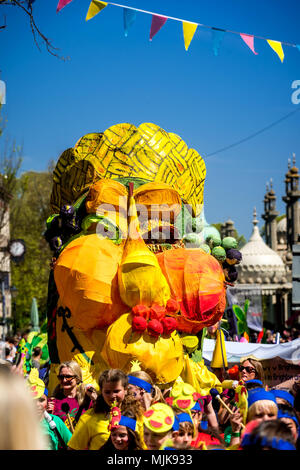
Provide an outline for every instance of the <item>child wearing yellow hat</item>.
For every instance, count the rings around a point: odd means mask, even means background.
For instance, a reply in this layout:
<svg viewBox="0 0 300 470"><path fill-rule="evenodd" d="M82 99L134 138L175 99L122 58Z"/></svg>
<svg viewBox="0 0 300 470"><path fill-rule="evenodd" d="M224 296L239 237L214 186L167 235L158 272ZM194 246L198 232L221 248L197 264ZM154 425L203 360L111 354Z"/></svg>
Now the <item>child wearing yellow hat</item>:
<svg viewBox="0 0 300 470"><path fill-rule="evenodd" d="M175 420L175 416L173 411L171 407L166 404L162 403L155 403L145 412L143 416L144 426L144 440L148 450L160 450L163 446L165 441L172 438L172 430Z"/></svg>

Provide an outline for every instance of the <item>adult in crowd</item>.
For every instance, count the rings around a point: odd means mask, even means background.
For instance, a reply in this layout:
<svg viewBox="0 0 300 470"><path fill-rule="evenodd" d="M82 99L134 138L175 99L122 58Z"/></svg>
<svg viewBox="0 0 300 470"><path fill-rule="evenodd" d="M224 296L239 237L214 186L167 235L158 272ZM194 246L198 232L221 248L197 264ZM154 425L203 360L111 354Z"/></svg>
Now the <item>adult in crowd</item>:
<svg viewBox="0 0 300 470"><path fill-rule="evenodd" d="M82 369L76 361L69 361L60 364L59 368L58 377L59 383L56 387L51 398L48 400L47 411L59 417L64 421L68 428L73 431L81 415L87 410L92 407L94 402L97 398L97 392L93 387L84 385L82 381Z"/></svg>
<svg viewBox="0 0 300 470"><path fill-rule="evenodd" d="M257 360L250 357L243 360L239 366L239 379L244 381L245 382L256 379L256 380L260 380L263 384L264 386L264 373L263 368L261 362Z"/></svg>
<svg viewBox="0 0 300 470"><path fill-rule="evenodd" d="M25 382L23 377L14 372L14 369L5 365L0 365L0 450L47 450L47 443L41 431L40 425L34 401L30 391Z"/></svg>
<svg viewBox="0 0 300 470"><path fill-rule="evenodd" d="M35 368L39 369L40 367L40 362L42 354L42 349L38 346L34 348L32 352L32 360L31 358L32 367Z"/></svg>

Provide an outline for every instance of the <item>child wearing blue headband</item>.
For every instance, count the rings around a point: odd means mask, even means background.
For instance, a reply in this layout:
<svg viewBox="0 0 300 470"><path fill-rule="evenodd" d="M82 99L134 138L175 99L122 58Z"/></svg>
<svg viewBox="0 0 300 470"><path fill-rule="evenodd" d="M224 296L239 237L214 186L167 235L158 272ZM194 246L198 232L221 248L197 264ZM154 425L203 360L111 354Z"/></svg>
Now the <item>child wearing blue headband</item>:
<svg viewBox="0 0 300 470"><path fill-rule="evenodd" d="M277 418L278 408L274 395L270 392L263 389L254 389L248 391L248 409L247 422L254 420L262 421L275 419Z"/></svg>
<svg viewBox="0 0 300 470"><path fill-rule="evenodd" d="M271 390L271 392L275 397L278 405L282 405L280 404L286 405L292 408L294 407L294 396L287 391L285 390L278 389L275 389Z"/></svg>
<svg viewBox="0 0 300 470"><path fill-rule="evenodd" d="M135 396L136 400L139 400L144 410L148 410L153 403L163 401L162 394L160 390L157 386L153 384L151 377L144 371L140 370L131 372L127 377L128 379L128 385L127 389Z"/></svg>
<svg viewBox="0 0 300 470"><path fill-rule="evenodd" d="M110 435L106 442L99 450L106 453L109 452L121 451L126 450L124 451L144 450L145 448L141 440L138 430L138 425L137 421L139 414L139 408L132 404L129 406L121 409L117 407L112 407L109 427Z"/></svg>
<svg viewBox="0 0 300 470"><path fill-rule="evenodd" d="M280 410L279 409L277 418L282 422L284 422L289 428L293 436L293 442L295 446L296 446L299 435L299 423L295 412L291 410L292 411L284 411Z"/></svg>
<svg viewBox="0 0 300 470"><path fill-rule="evenodd" d="M172 440L175 446L182 449L188 448L191 444L193 438L195 434L195 430L193 421L189 413L178 413L175 415L175 419L172 430Z"/></svg>

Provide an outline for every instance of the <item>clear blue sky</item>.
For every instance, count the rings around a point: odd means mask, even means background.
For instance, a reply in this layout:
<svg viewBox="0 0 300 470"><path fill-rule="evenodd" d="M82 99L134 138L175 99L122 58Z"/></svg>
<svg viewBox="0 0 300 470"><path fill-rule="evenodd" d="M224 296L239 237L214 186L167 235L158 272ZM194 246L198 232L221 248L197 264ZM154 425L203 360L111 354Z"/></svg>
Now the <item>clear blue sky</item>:
<svg viewBox="0 0 300 470"><path fill-rule="evenodd" d="M41 42L41 52L35 46L27 17L14 7L0 7L0 23L6 14L7 29L0 31L1 47L0 78L6 82L7 92L4 114L7 121L6 136L23 145L24 160L22 170L45 170L50 159L57 160L63 150L74 145L81 136L89 132L101 132L115 123L128 122L138 125L143 122L153 122L179 135L203 156L208 168L204 194L206 219L209 223L223 222L229 218L233 220L238 231L248 239L252 230L252 212L256 205L260 227L266 183L272 177L277 198L277 208L281 214L286 210L282 200L287 162L294 151L300 167L300 111L254 138L218 154L206 156L256 132L300 107L291 101L293 80L300 80L300 51L296 48L284 46L285 58L283 64L265 40L255 40L256 57L237 34L225 34L218 56L213 56L211 30L199 27L187 53L184 47L181 22L169 20L150 43L149 38L151 15L139 13L127 37L124 36L122 9L110 5L88 22L84 21L91 0L74 0L57 15L56 10L58 0L36 0L33 5L37 25L59 50L59 54L70 57L69 61L62 61L50 55ZM239 0L187 0L183 1L123 0L121 4L221 28L290 43L300 44L300 2L288 0L252 0L248 2Z"/></svg>

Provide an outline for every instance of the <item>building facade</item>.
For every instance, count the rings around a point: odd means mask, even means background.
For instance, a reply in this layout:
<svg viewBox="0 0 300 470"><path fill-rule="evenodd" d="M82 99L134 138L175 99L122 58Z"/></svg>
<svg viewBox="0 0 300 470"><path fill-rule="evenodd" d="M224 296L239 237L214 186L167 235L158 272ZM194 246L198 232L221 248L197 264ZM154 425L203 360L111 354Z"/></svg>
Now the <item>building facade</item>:
<svg viewBox="0 0 300 470"><path fill-rule="evenodd" d="M256 210L254 209L253 230L249 241L240 250L244 259L238 267L239 275L235 288L240 290L246 298L254 292L260 292L262 309L261 307L262 322L279 331L291 317L296 315L300 307L300 299L295 298L295 292L300 292L300 279L297 273L296 263L300 262L300 244L299 171L296 165L296 158L293 154L293 164L288 163L288 170L285 176L285 193L282 199L286 205L286 213L280 217L276 207L276 197L271 180L263 200L264 208L262 218L265 222L262 236L258 227ZM222 227L222 236L230 236L234 229L232 221L227 221Z"/></svg>

